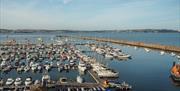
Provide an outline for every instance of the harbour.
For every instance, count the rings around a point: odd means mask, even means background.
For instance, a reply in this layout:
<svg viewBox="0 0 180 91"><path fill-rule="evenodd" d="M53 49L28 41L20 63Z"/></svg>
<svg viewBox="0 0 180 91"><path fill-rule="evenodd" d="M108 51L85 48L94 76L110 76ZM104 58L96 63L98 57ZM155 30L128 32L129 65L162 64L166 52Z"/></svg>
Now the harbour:
<svg viewBox="0 0 180 91"><path fill-rule="evenodd" d="M77 91L90 90L95 91L98 89L105 90L109 86L111 88L115 88L114 80L117 80L119 85L124 81L132 86L132 90L136 91L138 86L134 85L134 77L126 79L128 70L133 74L137 74L129 70L131 69L124 66L127 65L136 65L138 61L137 58L142 58L142 54L138 56L140 51L145 55L149 55L158 56L168 58L170 57L166 55L169 55L176 61L178 53L174 52L168 52L164 51L164 52L156 50L151 49L147 49L139 47L129 46L124 46L117 44L113 44L102 42L96 42L92 40L86 40L74 39L71 37L67 38L56 38L65 41L68 43L72 44L73 50L82 53L78 56L82 59L72 61L69 59L76 59L75 55L72 50L68 52L70 47L62 47L66 49L60 51L68 51L63 54L67 54L65 55L60 54L61 58L56 57L57 47L61 49L57 44L63 42L58 42L54 40L49 40L46 45L46 41L42 37L43 42L37 38L35 40L36 43L30 42L29 43L25 42L19 42L15 39L17 42L13 44L14 43L9 41L7 42L1 42L1 48L8 49L10 48L12 52L13 51L11 48L13 45L15 49L19 47L17 50L21 53L16 53L22 55L23 51L19 51L25 48L25 50L28 46L34 48L34 54L32 50L29 50L29 54L31 52L32 60L37 60L35 55L37 55L35 50L39 50L38 51L51 49L53 52L46 52L55 55L50 57L47 54L43 56L41 52L38 53L39 57L38 61L35 61L31 66L32 67L36 68L36 72L31 68L26 73L24 69L21 72L21 68L25 68L26 67L16 66L15 65L11 67L11 71L3 72L8 70L8 66L1 70L1 76L4 80L4 84L7 79L11 77L14 81L18 77L22 77L23 84L19 86L15 87L14 85L8 86L5 85L1 86L1 89L11 89L15 90L20 89L32 89L38 86L38 88L44 87L42 83L41 84L42 76L47 72L51 79L50 83L47 83L46 90L51 91L57 90L61 91L71 89ZM116 76L108 78L102 78L100 72L98 76L99 70L102 74L105 66L105 69L112 69L119 74L116 78ZM30 87L26 86L24 82L29 76L32 77L33 83ZM97 69L92 69L84 68L84 64L91 64L91 66L95 68L99 67L98 71ZM81 76L84 80L83 83L77 83L77 76ZM63 78L68 79L68 83L61 83L59 78ZM40 81L40 85L33 85L36 80ZM88 70L84 73L79 72L79 69L84 70ZM61 72L60 64L62 63L64 66ZM107 81L112 85L105 85L105 81ZM73 55L72 58L68 59L67 55ZM38 65L40 70L42 67L42 71L38 71ZM40 46L46 48L41 50ZM61 60L64 59L64 61L60 62L57 60ZM4 60L7 58L3 55ZM172 67L171 62L169 69ZM49 70L48 71L48 66L51 66ZM149 60L148 63L153 64ZM84 60L83 61L79 63L80 60ZM44 45L40 44L44 42ZM9 54L6 51L5 54ZM131 61L135 59L137 61ZM72 66L70 68L70 62ZM58 89L62 87L64 89ZM80 67L77 65L82 65ZM126 69L127 73L126 71L122 69ZM22 61L22 63L26 61ZM118 87L119 89L122 87ZM125 89L122 91L126 91ZM133 62L133 64L130 63ZM30 59L25 59L28 60ZM138 88L141 89L143 88Z"/></svg>
<svg viewBox="0 0 180 91"><path fill-rule="evenodd" d="M29 71L35 74L38 73L42 73L42 77L41 80L35 79L37 80L33 81L31 76L27 78L26 77L25 84L24 86L22 82L23 82L21 77L17 77L16 79L11 78L7 78L5 83L3 77L1 80L1 89L4 90L8 89L9 90L25 89L29 88L30 91L35 86L39 85L39 87L42 87L47 89L52 88L59 89L62 87L61 86L69 88L74 87L74 88L99 89L102 91L106 88L109 88L103 86L105 80L101 79L102 78L114 78L118 77L118 72L112 71L111 69L100 63L96 62L96 59L83 54L72 44L68 43L58 40L56 43L52 44L44 44L41 38L41 41L37 44L17 44L15 40L11 40L14 42L9 41L6 43L0 46L1 50L1 63L0 67L1 71L1 75L5 75L9 73L13 70L20 75L25 72L29 72ZM66 81L69 79L65 77L60 77L59 81L55 80L51 80L51 75L50 77L49 72L53 69L57 69L60 73L64 70L65 70L67 74L70 70L79 70L79 74L81 75L85 74L85 71L89 71L88 72L96 82L94 83L85 82L82 80L84 80L81 76L77 76L76 81L78 82L70 81ZM123 85L119 88L124 89ZM92 90L95 91L97 90Z"/></svg>

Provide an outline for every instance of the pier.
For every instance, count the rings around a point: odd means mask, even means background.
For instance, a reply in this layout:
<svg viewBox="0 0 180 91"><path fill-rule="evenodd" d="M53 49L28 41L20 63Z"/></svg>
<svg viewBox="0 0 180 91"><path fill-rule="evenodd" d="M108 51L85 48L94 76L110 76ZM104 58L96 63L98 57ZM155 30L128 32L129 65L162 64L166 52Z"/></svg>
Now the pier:
<svg viewBox="0 0 180 91"><path fill-rule="evenodd" d="M133 46L142 47L146 48L159 50L173 52L180 53L180 47L174 46L165 45L159 44L155 44L140 42L129 41L123 40L119 40L115 39L103 38L91 37L87 37L79 36L81 37L75 36L60 36L63 37L68 37L81 39L86 40L94 40L100 42L108 42L118 44L128 45Z"/></svg>

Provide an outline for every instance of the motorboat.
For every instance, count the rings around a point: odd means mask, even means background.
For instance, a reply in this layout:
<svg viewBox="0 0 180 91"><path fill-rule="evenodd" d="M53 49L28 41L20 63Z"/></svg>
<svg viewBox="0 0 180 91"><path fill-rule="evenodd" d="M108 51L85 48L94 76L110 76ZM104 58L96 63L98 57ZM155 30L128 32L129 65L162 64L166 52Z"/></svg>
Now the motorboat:
<svg viewBox="0 0 180 91"><path fill-rule="evenodd" d="M146 48L143 49L147 52L150 52L150 49Z"/></svg>
<svg viewBox="0 0 180 91"><path fill-rule="evenodd" d="M32 84L32 79L33 78L30 77L26 78L25 83L26 87L27 86Z"/></svg>
<svg viewBox="0 0 180 91"><path fill-rule="evenodd" d="M35 80L34 85L40 84L40 81L39 80Z"/></svg>
<svg viewBox="0 0 180 91"><path fill-rule="evenodd" d="M59 66L58 69L59 73L60 72L64 70L64 66Z"/></svg>
<svg viewBox="0 0 180 91"><path fill-rule="evenodd" d="M79 70L83 72L85 72L87 68L85 63L81 61L80 60L78 67Z"/></svg>
<svg viewBox="0 0 180 91"><path fill-rule="evenodd" d="M171 77L172 77L174 81L176 81L180 82L180 63L173 62L173 65L171 69Z"/></svg>
<svg viewBox="0 0 180 91"><path fill-rule="evenodd" d="M15 82L14 81L12 78L8 78L5 84L7 85L11 85Z"/></svg>
<svg viewBox="0 0 180 91"><path fill-rule="evenodd" d="M37 68L37 70L41 71L42 70L42 66L40 65L38 65Z"/></svg>
<svg viewBox="0 0 180 91"><path fill-rule="evenodd" d="M81 76L77 76L76 81L79 83L83 83L83 78Z"/></svg>
<svg viewBox="0 0 180 91"><path fill-rule="evenodd" d="M114 78L118 77L119 73L112 70L100 70L96 71L99 77L102 78Z"/></svg>
<svg viewBox="0 0 180 91"><path fill-rule="evenodd" d="M16 78L14 83L16 87L17 86L18 86L22 84L22 78L18 77L19 78Z"/></svg>
<svg viewBox="0 0 180 91"><path fill-rule="evenodd" d="M45 81L50 82L50 76L48 74L44 74L42 77L42 82Z"/></svg>
<svg viewBox="0 0 180 91"><path fill-rule="evenodd" d="M106 53L105 56L106 58L111 59L113 58L113 55Z"/></svg>
<svg viewBox="0 0 180 91"><path fill-rule="evenodd" d="M31 69L30 68L29 66L25 66L24 69L25 72L27 72Z"/></svg>
<svg viewBox="0 0 180 91"><path fill-rule="evenodd" d="M60 83L67 83L67 78L65 77L61 77L60 79Z"/></svg>

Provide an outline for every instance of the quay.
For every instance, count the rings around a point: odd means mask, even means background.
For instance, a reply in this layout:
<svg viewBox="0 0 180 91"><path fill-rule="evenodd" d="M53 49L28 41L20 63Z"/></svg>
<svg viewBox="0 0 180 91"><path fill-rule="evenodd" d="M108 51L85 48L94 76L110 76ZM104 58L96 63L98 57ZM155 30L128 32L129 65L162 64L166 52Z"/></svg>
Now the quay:
<svg viewBox="0 0 180 91"><path fill-rule="evenodd" d="M8 89L8 90L12 89L10 90L15 89L24 89L29 88L30 90L37 87L41 87L49 89L50 88L58 88L56 89L61 88L83 88L81 87L86 88L90 88L97 87L100 85L96 83L53 83L51 84L46 84L46 86L42 86L41 84L28 86L23 85L19 86L12 85L10 86L0 86L0 90L5 90Z"/></svg>
<svg viewBox="0 0 180 91"><path fill-rule="evenodd" d="M141 47L153 49L165 51L172 52L180 53L180 47L174 46L165 45L157 44L153 44L141 42L128 41L124 40L119 40L115 39L103 38L91 37L87 37L79 36L81 37L75 36L59 36L62 37L68 37L81 39L86 40L93 40L101 42L108 42L118 44L128 45L133 46Z"/></svg>

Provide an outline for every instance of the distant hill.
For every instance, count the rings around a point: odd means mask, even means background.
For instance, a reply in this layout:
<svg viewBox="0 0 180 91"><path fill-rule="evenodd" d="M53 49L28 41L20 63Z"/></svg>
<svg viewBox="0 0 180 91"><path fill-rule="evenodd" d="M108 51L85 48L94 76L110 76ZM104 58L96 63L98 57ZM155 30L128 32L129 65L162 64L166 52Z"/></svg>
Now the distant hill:
<svg viewBox="0 0 180 91"><path fill-rule="evenodd" d="M180 31L176 30L164 29L137 29L123 30L97 30L89 31L91 30L87 31L75 30L52 30L38 29L24 29L18 30L4 29L0 29L0 33L36 33L36 32L40 33L44 33L57 32L68 32L66 33L71 32L72 34L72 32L76 33L74 32L83 32L81 33L86 32L86 33L89 32L99 32L97 33L106 32L138 32L153 33L180 33Z"/></svg>

